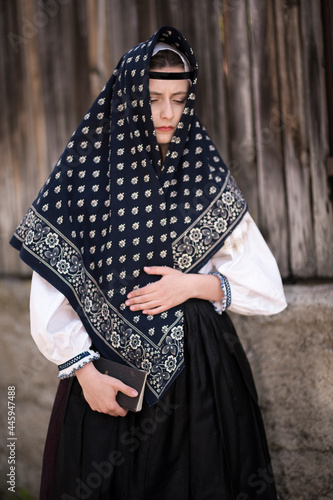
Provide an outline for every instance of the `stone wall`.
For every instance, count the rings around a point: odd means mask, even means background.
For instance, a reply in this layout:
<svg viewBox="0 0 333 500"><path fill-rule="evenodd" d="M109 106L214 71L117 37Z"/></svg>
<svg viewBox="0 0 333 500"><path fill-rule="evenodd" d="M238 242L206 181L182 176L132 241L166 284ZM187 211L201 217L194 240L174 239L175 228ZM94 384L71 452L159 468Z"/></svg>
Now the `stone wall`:
<svg viewBox="0 0 333 500"><path fill-rule="evenodd" d="M8 434L7 427L7 386L16 386L16 400L16 492L23 490L29 493L29 500L38 498L40 476L43 447L47 429L49 416L57 385L57 367L53 365L40 354L30 335L29 314L29 303L30 281L17 280L2 280L0 284L0 309L1 341L0 358L1 374L0 381L1 399L0 428L2 429L0 453L0 499L13 499L14 495L8 492L7 475L9 471L7 441ZM24 498L22 491L20 498Z"/></svg>
<svg viewBox="0 0 333 500"><path fill-rule="evenodd" d="M332 425L333 403L332 391L333 363L333 284L325 285L297 285L285 287L289 308L279 315L272 317L243 317L231 315L247 352L254 373L266 427L280 500L333 500L333 436ZM0 469L1 475L0 498L13 500L15 496L7 491L6 476L9 472L7 440L7 386L16 386L16 437L15 448L16 470L16 491L20 498L38 499L38 494L43 446L50 413L57 384L57 369L40 355L29 334L29 315L28 308L30 281L2 280L0 284L0 304L1 334L0 367L1 405L0 422L1 428Z"/></svg>
<svg viewBox="0 0 333 500"><path fill-rule="evenodd" d="M297 285L285 287L288 308L278 316L266 317L255 317L233 316L234 323L242 340L254 373L266 427L268 440L279 493L281 500L324 500L333 499L333 390L333 284L305 286Z"/></svg>

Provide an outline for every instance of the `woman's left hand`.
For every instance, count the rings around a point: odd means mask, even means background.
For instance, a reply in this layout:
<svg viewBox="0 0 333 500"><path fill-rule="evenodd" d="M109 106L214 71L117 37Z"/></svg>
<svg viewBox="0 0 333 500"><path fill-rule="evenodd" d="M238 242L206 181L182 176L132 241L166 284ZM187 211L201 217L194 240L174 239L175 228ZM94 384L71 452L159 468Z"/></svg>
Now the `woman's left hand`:
<svg viewBox="0 0 333 500"><path fill-rule="evenodd" d="M145 314L150 315L155 315L163 312L188 300L191 295L191 283L193 274L185 274L173 268L161 266L152 266L150 267L144 267L144 271L148 274L155 275L162 275L161 279L153 283L138 289L132 291L127 295L127 299L125 303L133 311L141 311Z"/></svg>

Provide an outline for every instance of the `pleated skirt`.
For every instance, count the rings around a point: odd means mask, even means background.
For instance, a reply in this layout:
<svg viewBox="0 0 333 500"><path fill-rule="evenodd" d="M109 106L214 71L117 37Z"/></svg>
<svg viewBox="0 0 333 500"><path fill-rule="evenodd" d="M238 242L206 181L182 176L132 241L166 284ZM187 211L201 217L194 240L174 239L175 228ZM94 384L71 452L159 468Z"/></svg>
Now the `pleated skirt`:
<svg viewBox="0 0 333 500"><path fill-rule="evenodd" d="M262 418L250 366L230 319L226 313L218 315L209 302L191 299L184 304L185 328L185 368L157 405L149 407L146 403L140 413L128 412L126 417L115 417L92 411L82 396L81 388L76 378L61 381L51 417L44 455L40 500L73 500L277 500L275 486Z"/></svg>

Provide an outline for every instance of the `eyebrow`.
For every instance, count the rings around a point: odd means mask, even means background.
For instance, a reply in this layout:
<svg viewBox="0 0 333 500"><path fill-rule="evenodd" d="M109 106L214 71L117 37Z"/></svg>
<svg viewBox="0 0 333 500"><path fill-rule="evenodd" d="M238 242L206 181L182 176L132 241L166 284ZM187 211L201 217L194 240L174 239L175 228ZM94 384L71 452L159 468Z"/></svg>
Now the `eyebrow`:
<svg viewBox="0 0 333 500"><path fill-rule="evenodd" d="M189 93L186 91L179 91L174 93L173 92L172 96L179 95L186 95ZM157 95L162 95L162 93L160 92L154 91L150 91L150 94Z"/></svg>

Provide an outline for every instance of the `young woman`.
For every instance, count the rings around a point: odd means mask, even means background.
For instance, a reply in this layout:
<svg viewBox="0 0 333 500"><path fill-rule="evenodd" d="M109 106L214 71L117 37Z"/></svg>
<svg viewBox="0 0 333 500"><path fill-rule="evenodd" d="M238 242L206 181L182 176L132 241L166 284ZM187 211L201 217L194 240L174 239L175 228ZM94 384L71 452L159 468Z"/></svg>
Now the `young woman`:
<svg viewBox="0 0 333 500"><path fill-rule="evenodd" d="M225 309L244 314L274 314L284 309L286 305L279 273L274 259L247 210L246 202L195 113L194 106L197 64L192 51L184 37L175 28L163 27L146 42L138 45L122 57L113 75L69 142L57 165L12 239L21 256L33 269L31 300L32 335L44 355L59 366L60 386L52 414L44 459L41 498L68 499L74 498L156 500L277 499L265 434L252 375L247 359ZM118 390L133 397L136 392L118 380L98 372L93 362L101 356L148 371L144 408L137 413L127 411L115 401Z"/></svg>

